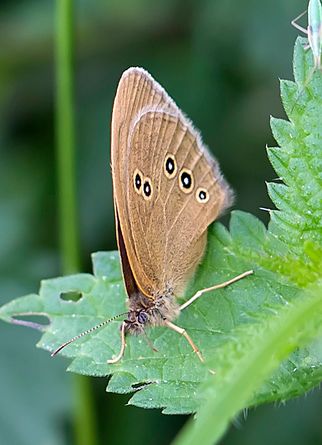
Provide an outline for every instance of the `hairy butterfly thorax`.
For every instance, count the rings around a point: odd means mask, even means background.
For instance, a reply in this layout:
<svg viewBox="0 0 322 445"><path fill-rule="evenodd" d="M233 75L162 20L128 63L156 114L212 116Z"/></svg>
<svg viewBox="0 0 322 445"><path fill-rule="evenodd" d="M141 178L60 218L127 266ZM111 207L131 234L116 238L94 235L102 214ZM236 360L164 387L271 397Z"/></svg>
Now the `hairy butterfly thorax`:
<svg viewBox="0 0 322 445"><path fill-rule="evenodd" d="M166 320L171 321L178 317L180 311L179 306L171 289L170 289L165 292L154 296L153 299L145 296L139 292L132 294L129 300L129 311L126 321L125 332L137 334L143 333L144 329L149 326L161 326L166 325Z"/></svg>

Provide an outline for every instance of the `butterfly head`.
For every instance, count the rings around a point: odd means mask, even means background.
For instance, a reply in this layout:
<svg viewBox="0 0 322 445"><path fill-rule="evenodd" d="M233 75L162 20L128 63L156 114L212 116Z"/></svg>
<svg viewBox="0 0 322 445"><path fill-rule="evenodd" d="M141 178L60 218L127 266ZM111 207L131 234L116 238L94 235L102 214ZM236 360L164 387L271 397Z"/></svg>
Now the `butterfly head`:
<svg viewBox="0 0 322 445"><path fill-rule="evenodd" d="M143 309L139 309L141 310L130 310L128 313L127 318L125 321L125 332L129 332L133 334L138 335L144 333L145 328L149 323L150 317L149 313L145 310Z"/></svg>
<svg viewBox="0 0 322 445"><path fill-rule="evenodd" d="M161 326L165 324L165 320L172 320L178 316L178 306L175 300L172 290L168 290L162 293L159 293L153 297L148 297L139 292L134 293L130 296L129 303L129 310L127 318L125 321L125 331L136 334L144 333L145 328L148 326Z"/></svg>

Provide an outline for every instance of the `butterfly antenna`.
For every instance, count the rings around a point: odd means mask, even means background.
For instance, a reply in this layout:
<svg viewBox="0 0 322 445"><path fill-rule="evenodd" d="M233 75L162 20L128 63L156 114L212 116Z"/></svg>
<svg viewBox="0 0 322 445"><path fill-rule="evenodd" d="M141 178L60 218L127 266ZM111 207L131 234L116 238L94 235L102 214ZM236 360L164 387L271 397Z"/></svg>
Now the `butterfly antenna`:
<svg viewBox="0 0 322 445"><path fill-rule="evenodd" d="M63 349L67 346L80 338L97 330L121 316L127 315L127 312L125 312L117 315L109 319L105 320L104 321L89 329L88 329L74 337L69 340L58 347L55 351L51 353L52 358L56 355Z"/></svg>

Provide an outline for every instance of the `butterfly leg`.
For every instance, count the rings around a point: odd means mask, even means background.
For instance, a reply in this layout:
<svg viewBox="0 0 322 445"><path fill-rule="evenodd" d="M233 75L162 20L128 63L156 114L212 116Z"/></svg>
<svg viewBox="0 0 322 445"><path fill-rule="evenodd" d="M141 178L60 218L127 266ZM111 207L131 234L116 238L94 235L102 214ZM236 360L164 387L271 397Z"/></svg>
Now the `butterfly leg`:
<svg viewBox="0 0 322 445"><path fill-rule="evenodd" d="M119 353L115 358L108 360L107 361L108 364L114 364L121 360L122 356L123 357L126 345L125 336L125 328L126 324L127 323L123 322L121 328L121 348Z"/></svg>
<svg viewBox="0 0 322 445"><path fill-rule="evenodd" d="M298 25L297 21L307 13L307 11L305 11L302 13L297 17L291 21L291 24L296 28L306 34L308 34L308 33L307 29L303 28L302 26Z"/></svg>
<svg viewBox="0 0 322 445"><path fill-rule="evenodd" d="M145 331L145 330L143 331L144 337L148 345L152 350L154 352L158 352L158 351L155 347L150 339L147 335Z"/></svg>
<svg viewBox="0 0 322 445"><path fill-rule="evenodd" d="M229 280L219 284L197 291L196 294L191 297L188 301L181 305L179 309L181 311L187 307L191 304L196 300L201 297L204 293L212 291L218 289L226 287L235 282L240 280L249 275L253 274L253 270L249 270Z"/></svg>
<svg viewBox="0 0 322 445"><path fill-rule="evenodd" d="M193 341L184 328L182 328L174 324L168 320L165 320L165 325L176 332L185 337L185 338L188 342L202 363L203 361L204 363L204 359L201 353L198 348Z"/></svg>

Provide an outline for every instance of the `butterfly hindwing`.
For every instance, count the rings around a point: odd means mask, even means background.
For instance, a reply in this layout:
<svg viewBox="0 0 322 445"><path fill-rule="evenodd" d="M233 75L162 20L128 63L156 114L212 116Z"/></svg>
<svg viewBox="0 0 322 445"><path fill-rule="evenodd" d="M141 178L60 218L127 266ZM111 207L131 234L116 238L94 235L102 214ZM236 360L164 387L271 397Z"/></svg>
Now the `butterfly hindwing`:
<svg viewBox="0 0 322 445"><path fill-rule="evenodd" d="M206 228L230 204L231 193L221 175L217 164L201 141L200 135L158 83L142 69L132 68L125 72L121 79L114 104L112 124L112 166L115 204L129 265L139 289L146 295L152 297L170 287L179 291L203 255L206 241Z"/></svg>

